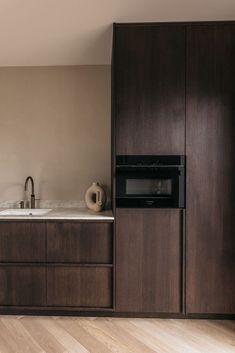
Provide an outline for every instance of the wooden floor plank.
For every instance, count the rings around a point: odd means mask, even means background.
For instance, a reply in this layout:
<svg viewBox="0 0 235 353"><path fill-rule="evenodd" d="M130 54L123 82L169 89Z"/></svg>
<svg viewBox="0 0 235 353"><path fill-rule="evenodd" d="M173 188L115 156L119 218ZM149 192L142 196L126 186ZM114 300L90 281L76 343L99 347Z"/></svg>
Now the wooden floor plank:
<svg viewBox="0 0 235 353"><path fill-rule="evenodd" d="M178 351L171 345L167 342L162 342L161 340L157 340L152 334L143 330L142 327L140 329L139 327L134 325L134 323L142 323L142 324L147 320L141 319L136 319L132 320L128 319L121 319L115 323L121 327L125 330L127 335L131 335L135 337L138 341L139 340L148 347L156 352L161 353L178 353Z"/></svg>
<svg viewBox="0 0 235 353"><path fill-rule="evenodd" d="M56 338L59 343L66 347L66 350L70 353L89 353L89 351L79 342L75 339L62 328L57 324L56 320L55 320L48 318L41 318L40 320L39 318L39 323L43 326Z"/></svg>
<svg viewBox="0 0 235 353"><path fill-rule="evenodd" d="M36 318L26 317L24 317L20 319L21 323L33 338L36 342L37 341L42 348L42 351L48 353L65 353L66 349L66 346L64 346L58 341L54 335L53 335L42 325L40 323Z"/></svg>
<svg viewBox="0 0 235 353"><path fill-rule="evenodd" d="M91 353L95 353L99 352L106 353L110 353L110 350L101 342L83 328L82 325L77 326L76 322L80 322L82 320L74 320L66 318L60 318L62 319L57 319L57 323L59 323L61 327L65 330L74 338L79 342Z"/></svg>
<svg viewBox="0 0 235 353"><path fill-rule="evenodd" d="M201 349L202 353L209 352L209 353L213 350L214 353L234 353L235 337L235 330L230 334L228 330L223 331L221 328L214 326L212 322L207 320L187 320L187 325L182 325L181 321L174 323L174 327L176 326L185 332L187 336L194 336L196 340L196 344L202 347ZM225 321L223 325L226 325Z"/></svg>
<svg viewBox="0 0 235 353"><path fill-rule="evenodd" d="M106 319L101 321L97 318L97 325L101 328L104 333L112 335L113 339L114 339L118 342L122 342L129 350L135 353L152 353L157 352L149 348L144 344L131 335L127 334L125 330L121 327L115 324L116 321L112 319Z"/></svg>
<svg viewBox="0 0 235 353"><path fill-rule="evenodd" d="M107 323L106 321L106 325L105 328L107 331L111 329L113 333L118 339L122 341L132 349L136 353L152 353L157 351L152 349L142 342L135 337L127 333L124 329L124 328L117 325L117 321L110 319L109 318Z"/></svg>
<svg viewBox="0 0 235 353"><path fill-rule="evenodd" d="M209 320L184 320L162 319L142 319L108 318L66 317L0 316L0 353L235 353L235 321Z"/></svg>
<svg viewBox="0 0 235 353"><path fill-rule="evenodd" d="M210 327L214 330L216 330L212 333L217 335L219 332L223 339L228 340L231 344L235 345L235 339L234 335L235 329L235 321L219 320L214 320L209 322Z"/></svg>
<svg viewBox="0 0 235 353"><path fill-rule="evenodd" d="M165 340L171 340L173 345L178 346L179 352L202 353L211 353L213 350L213 353L224 353L224 346L222 345L211 342L210 337L207 337L205 333L202 335L203 331L196 328L192 330L188 322L186 326L184 321L183 326L179 321L175 322L174 320L169 320L166 326L162 321L157 320L153 322L153 323L159 333L163 336ZM145 324L149 326L149 323ZM200 347L200 350L197 348Z"/></svg>
<svg viewBox="0 0 235 353"><path fill-rule="evenodd" d="M198 350L193 348L191 344L186 341L179 338L169 330L169 321L168 319L165 325L165 329L164 327L162 330L161 321L159 321L159 326L154 325L154 321L147 321L141 322L134 320L136 321L130 321L136 326L140 328L144 333L149 334L155 339L163 345L164 345L166 341L170 346L170 347L174 347L174 350L178 353L198 353Z"/></svg>
<svg viewBox="0 0 235 353"><path fill-rule="evenodd" d="M0 352L3 353L16 352L18 348L18 342L15 338L12 332L0 321Z"/></svg>
<svg viewBox="0 0 235 353"><path fill-rule="evenodd" d="M19 353L40 353L42 352L42 348L40 346L37 341L35 341L32 337L22 325L20 322L19 318L14 319L16 318L8 317L10 318L2 318L1 321L5 327L9 330L14 338L14 340L16 343L17 348L16 352Z"/></svg>
<svg viewBox="0 0 235 353"><path fill-rule="evenodd" d="M90 335L94 336L97 340L101 342L108 348L110 352L121 353L133 353L131 350L120 341L115 339L110 332L107 333L103 331L102 326L101 328L100 322L102 322L102 319L99 320L99 323L97 320L93 320L85 319L87 320L77 321L76 319L76 324L84 328Z"/></svg>

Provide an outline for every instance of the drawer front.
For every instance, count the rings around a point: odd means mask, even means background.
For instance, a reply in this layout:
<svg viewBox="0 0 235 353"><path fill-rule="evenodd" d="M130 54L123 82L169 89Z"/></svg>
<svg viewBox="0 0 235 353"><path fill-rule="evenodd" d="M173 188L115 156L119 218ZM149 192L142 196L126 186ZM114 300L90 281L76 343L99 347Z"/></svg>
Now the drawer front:
<svg viewBox="0 0 235 353"><path fill-rule="evenodd" d="M0 305L25 306L32 306L45 305L46 295L46 272L45 267L40 266L26 265L0 265L0 281L1 285L0 296Z"/></svg>
<svg viewBox="0 0 235 353"><path fill-rule="evenodd" d="M112 223L62 223L56 222L58 223L47 223L47 262L82 263L90 264L88 263L112 263L112 249L113 245L112 232Z"/></svg>
<svg viewBox="0 0 235 353"><path fill-rule="evenodd" d="M45 261L46 253L46 227L44 223L20 222L5 222L0 224L0 262L41 262Z"/></svg>
<svg viewBox="0 0 235 353"><path fill-rule="evenodd" d="M98 308L112 308L112 268L108 267L90 267L68 266L52 266L47 268L47 305L52 306L70 306Z"/></svg>

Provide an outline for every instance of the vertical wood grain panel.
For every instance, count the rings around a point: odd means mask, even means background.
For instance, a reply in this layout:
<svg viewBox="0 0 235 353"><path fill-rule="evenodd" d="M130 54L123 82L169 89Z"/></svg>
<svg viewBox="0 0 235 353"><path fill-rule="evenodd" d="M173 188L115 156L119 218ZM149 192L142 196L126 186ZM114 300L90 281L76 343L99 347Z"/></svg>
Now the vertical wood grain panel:
<svg viewBox="0 0 235 353"><path fill-rule="evenodd" d="M116 209L116 311L132 312L172 312L176 313L181 311L181 244L182 239L180 215L180 210L176 209Z"/></svg>
<svg viewBox="0 0 235 353"><path fill-rule="evenodd" d="M47 261L50 262L98 263L112 263L112 255L113 251L112 246L113 246L112 223L70 222L55 222L47 224Z"/></svg>
<svg viewBox="0 0 235 353"><path fill-rule="evenodd" d="M46 227L45 223L23 222L16 222L13 221L9 222L0 222L0 261L5 262L41 262L45 261L46 255L46 251L45 247L46 241Z"/></svg>
<svg viewBox="0 0 235 353"><path fill-rule="evenodd" d="M234 208L235 192L235 52L235 24L215 24L212 25L189 26L187 38L187 190L187 287L186 295L187 303L186 309L188 313L235 313L235 212Z"/></svg>
<svg viewBox="0 0 235 353"><path fill-rule="evenodd" d="M68 306L91 307L112 307L112 268L106 267L90 267L68 266L49 266L47 269L47 304L54 306Z"/></svg>
<svg viewBox="0 0 235 353"><path fill-rule="evenodd" d="M184 154L185 146L185 26L133 25L116 25L115 30L114 63L114 101L116 154L135 154L139 155L150 154Z"/></svg>
<svg viewBox="0 0 235 353"><path fill-rule="evenodd" d="M12 265L0 265L0 281L1 285L0 296L0 305L33 306L42 305L46 305L46 272L45 267L41 266L27 265Z"/></svg>

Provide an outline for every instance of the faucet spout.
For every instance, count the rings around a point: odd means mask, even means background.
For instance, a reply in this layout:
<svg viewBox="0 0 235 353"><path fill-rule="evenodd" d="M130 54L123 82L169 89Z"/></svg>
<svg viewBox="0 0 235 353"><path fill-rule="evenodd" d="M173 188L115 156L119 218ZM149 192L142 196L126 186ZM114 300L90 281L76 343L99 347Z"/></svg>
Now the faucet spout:
<svg viewBox="0 0 235 353"><path fill-rule="evenodd" d="M25 181L25 191L27 191L28 187L28 183L30 180L31 184L31 202L30 206L32 209L35 208L35 201L34 186L34 181L32 177L30 176L28 176Z"/></svg>

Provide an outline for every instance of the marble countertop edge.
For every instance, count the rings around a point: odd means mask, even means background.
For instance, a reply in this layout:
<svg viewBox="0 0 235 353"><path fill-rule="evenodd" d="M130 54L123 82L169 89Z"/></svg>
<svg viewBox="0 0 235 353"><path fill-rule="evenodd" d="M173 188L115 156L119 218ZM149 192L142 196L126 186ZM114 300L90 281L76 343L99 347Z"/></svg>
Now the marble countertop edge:
<svg viewBox="0 0 235 353"><path fill-rule="evenodd" d="M9 220L23 220L27 221L28 220L32 221L33 220L64 220L99 221L114 221L114 217L111 210L105 210L100 212L96 212L86 209L88 208L82 208L78 207L76 208L54 208L46 214L42 215L0 215L0 221ZM5 207L4 208L0 208L0 212L9 209Z"/></svg>

